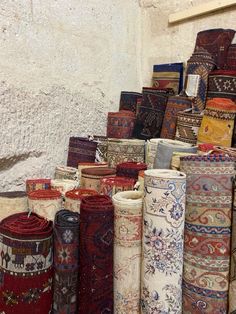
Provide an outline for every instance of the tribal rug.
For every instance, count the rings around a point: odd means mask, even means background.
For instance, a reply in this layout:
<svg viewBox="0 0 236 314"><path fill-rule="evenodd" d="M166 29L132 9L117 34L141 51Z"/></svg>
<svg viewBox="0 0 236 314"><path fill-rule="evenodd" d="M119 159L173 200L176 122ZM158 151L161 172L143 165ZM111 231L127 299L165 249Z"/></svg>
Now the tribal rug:
<svg viewBox="0 0 236 314"><path fill-rule="evenodd" d="M132 137L135 121L136 118L135 113L127 110L122 110L118 112L108 112L107 125L107 137L110 138L116 138L127 139Z"/></svg>
<svg viewBox="0 0 236 314"><path fill-rule="evenodd" d="M233 100L236 101L236 71L226 70L217 70L210 72L209 76L208 85L208 90L207 97L210 98L228 98Z"/></svg>
<svg viewBox="0 0 236 314"><path fill-rule="evenodd" d="M142 95L141 93L125 91L121 91L120 100L119 110L128 110L133 112L136 113L137 108L137 104L140 99L142 99Z"/></svg>

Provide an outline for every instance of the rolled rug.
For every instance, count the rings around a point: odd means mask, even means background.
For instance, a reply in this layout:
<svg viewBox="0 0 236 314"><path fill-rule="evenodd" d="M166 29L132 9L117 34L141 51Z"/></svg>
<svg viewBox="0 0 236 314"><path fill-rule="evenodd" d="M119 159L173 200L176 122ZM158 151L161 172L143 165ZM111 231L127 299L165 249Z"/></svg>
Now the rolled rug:
<svg viewBox="0 0 236 314"><path fill-rule="evenodd" d="M78 283L79 255L79 215L78 213L65 210L60 210L56 215L54 225L54 269L53 292L53 313L56 314L66 313L73 314L78 314L78 301L77 297Z"/></svg>
<svg viewBox="0 0 236 314"><path fill-rule="evenodd" d="M188 109L192 107L192 98L190 97L177 96L173 96L168 98L167 104L164 116L161 132L160 137L163 138L174 139L175 137L176 130L177 116L178 112Z"/></svg>
<svg viewBox="0 0 236 314"><path fill-rule="evenodd" d="M142 248L141 244L142 236L142 220L143 198L143 193L136 191L126 191L115 194L112 199L115 210L114 225L115 223L114 250L114 313L119 314L123 314L127 313L138 314L140 313L140 281L141 259L141 254Z"/></svg>
<svg viewBox="0 0 236 314"><path fill-rule="evenodd" d="M112 177L100 179L100 194L105 195L107 195L111 197L117 193L122 191L133 190L135 185L135 180L131 178L115 176Z"/></svg>
<svg viewBox="0 0 236 314"><path fill-rule="evenodd" d="M187 188L184 243L185 243L184 258L183 287L183 313L205 314L220 313L228 313L228 297L229 281L230 259L231 221L232 203L233 199L232 190L233 180L235 173L234 158L217 155L210 155L208 156L190 156L181 158L181 171L185 172L187 177Z"/></svg>
<svg viewBox="0 0 236 314"><path fill-rule="evenodd" d="M37 190L29 193L28 194L28 199L29 211L37 214L45 218L46 219L54 221L55 216L58 211L62 208L62 199L61 194L59 191L53 190Z"/></svg>
<svg viewBox="0 0 236 314"><path fill-rule="evenodd" d="M125 162L117 165L116 170L117 175L120 176L132 178L137 181L138 179L139 171L148 169L147 168L147 166L145 163L133 162Z"/></svg>
<svg viewBox="0 0 236 314"><path fill-rule="evenodd" d="M132 139L124 139L126 140L118 139L108 139L108 152L107 157L108 163L110 167L116 167L116 165L122 162L131 161L140 162L144 162L145 141L144 140Z"/></svg>
<svg viewBox="0 0 236 314"><path fill-rule="evenodd" d="M110 138L115 138L128 139L132 137L136 117L135 113L127 110L122 110L118 112L108 112L107 123L107 137Z"/></svg>
<svg viewBox="0 0 236 314"><path fill-rule="evenodd" d="M236 297L235 299L236 293L236 186L234 181L233 209L232 220L232 228L231 245L230 274L229 293L229 309L228 314L232 314L236 313Z"/></svg>
<svg viewBox="0 0 236 314"><path fill-rule="evenodd" d="M171 313L182 314L182 280L183 258L183 239L185 211L186 181L186 175L182 172L171 170L154 170L146 170L144 178L145 182L143 237L143 250L141 280L141 302L143 314L158 313Z"/></svg>
<svg viewBox="0 0 236 314"><path fill-rule="evenodd" d="M140 99L142 99L142 95L141 93L125 91L121 91L120 99L119 110L128 110L133 112L136 113L137 108L137 104Z"/></svg>
<svg viewBox="0 0 236 314"><path fill-rule="evenodd" d="M82 169L92 168L97 167L108 167L108 163L106 162L85 162L87 163L83 162L85 163L79 163L78 166L78 175L80 179L81 177L81 173Z"/></svg>
<svg viewBox="0 0 236 314"><path fill-rule="evenodd" d="M69 142L68 155L67 162L67 166L77 168L79 162L95 162L95 158L97 146L97 142L93 140L89 140L88 138L82 137L70 137Z"/></svg>
<svg viewBox="0 0 236 314"><path fill-rule="evenodd" d="M74 189L70 191L67 191L65 195L65 199L64 208L71 211L80 213L80 206L82 198L86 196L97 195L98 195L98 192L94 190L90 189L84 189L80 188L78 189Z"/></svg>
<svg viewBox="0 0 236 314"><path fill-rule="evenodd" d="M11 192L1 192L0 195L0 221L5 218L11 215L25 211L28 211L28 201L26 192L22 191L13 191Z"/></svg>
<svg viewBox="0 0 236 314"><path fill-rule="evenodd" d="M61 165L59 167L58 165L55 169L54 179L59 179L76 180L77 178L77 168L69 167Z"/></svg>
<svg viewBox="0 0 236 314"><path fill-rule="evenodd" d="M79 246L80 258L79 287L78 291L79 305L78 314L112 313L113 313L113 249L114 227L114 208L110 197L98 195L99 196L89 196L82 199L80 215L80 233Z"/></svg>
<svg viewBox="0 0 236 314"><path fill-rule="evenodd" d="M223 98L214 98L207 101L206 109L205 109L202 121L199 130L197 139L199 143L210 143L214 145L229 147L231 146L233 134L235 115L236 117L236 104L231 99Z"/></svg>
<svg viewBox="0 0 236 314"><path fill-rule="evenodd" d="M30 191L39 190L50 189L51 187L51 179L39 178L41 179L27 179L26 182L26 192L29 193Z"/></svg>
<svg viewBox="0 0 236 314"><path fill-rule="evenodd" d="M165 139L158 143L155 160L154 163L154 168L157 169L170 169L171 167L171 162L172 156L174 152L186 152L190 154L195 153L197 153L197 146L193 146L187 143L182 142L174 140L170 140L166 141Z"/></svg>
<svg viewBox="0 0 236 314"><path fill-rule="evenodd" d="M53 179L55 180L51 180L51 189L59 191L62 195L64 197L66 192L76 188L78 188L79 182L77 180L59 179Z"/></svg>
<svg viewBox="0 0 236 314"><path fill-rule="evenodd" d="M52 268L53 256L53 235L52 222L48 221L41 217L33 213L29 217L27 213L19 213L10 216L2 220L0 224L1 249L0 262L0 275L1 279L0 290L0 307L1 313L14 314L29 313L42 314L50 313L52 309L52 288L53 272Z"/></svg>
<svg viewBox="0 0 236 314"><path fill-rule="evenodd" d="M90 189L97 191L99 193L101 188L100 183L102 178L114 177L112 176L116 175L116 169L107 167L95 167L93 168L87 168L82 170L81 179L81 188Z"/></svg>

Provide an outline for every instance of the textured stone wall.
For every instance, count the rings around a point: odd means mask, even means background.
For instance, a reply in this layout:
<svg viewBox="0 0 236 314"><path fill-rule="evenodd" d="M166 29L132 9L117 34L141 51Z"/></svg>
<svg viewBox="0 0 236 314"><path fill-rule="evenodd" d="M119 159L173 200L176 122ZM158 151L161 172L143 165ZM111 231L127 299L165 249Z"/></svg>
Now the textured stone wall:
<svg viewBox="0 0 236 314"><path fill-rule="evenodd" d="M206 2L211 0L173 0L169 1L155 0L139 0L143 7L142 22L142 69L144 85L149 85L151 82L152 68L153 64L175 62L186 62L192 53L194 48L196 36L199 31L212 28L229 28L236 29L236 7L230 8L180 22L173 25L168 23L168 15Z"/></svg>
<svg viewBox="0 0 236 314"><path fill-rule="evenodd" d="M4 191L24 188L24 182L27 177L49 177L53 175L55 166L66 162L68 141L70 135L106 134L106 115L109 110L118 110L119 92L123 89L140 91L141 86L140 59L141 9L137 0L132 0L15 0L0 0L0 106L1 128L0 169L0 190Z"/></svg>

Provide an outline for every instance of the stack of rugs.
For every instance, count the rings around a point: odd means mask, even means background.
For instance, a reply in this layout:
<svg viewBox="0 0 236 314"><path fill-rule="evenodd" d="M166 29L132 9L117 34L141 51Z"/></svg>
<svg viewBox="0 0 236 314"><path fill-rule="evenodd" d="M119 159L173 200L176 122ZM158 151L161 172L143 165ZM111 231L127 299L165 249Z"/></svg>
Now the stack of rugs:
<svg viewBox="0 0 236 314"><path fill-rule="evenodd" d="M199 314L236 313L236 192L235 179L236 133L234 129L236 112L236 49L232 42L235 31L228 29L214 29L198 33L194 50L187 63L185 78L183 62L154 65L152 87L143 87L142 93L121 91L119 111L108 113L106 136L70 137L67 164L56 166L53 178L28 178L25 183L25 191L5 192L0 193L0 314L20 314L24 313L47 314L113 314Z"/></svg>

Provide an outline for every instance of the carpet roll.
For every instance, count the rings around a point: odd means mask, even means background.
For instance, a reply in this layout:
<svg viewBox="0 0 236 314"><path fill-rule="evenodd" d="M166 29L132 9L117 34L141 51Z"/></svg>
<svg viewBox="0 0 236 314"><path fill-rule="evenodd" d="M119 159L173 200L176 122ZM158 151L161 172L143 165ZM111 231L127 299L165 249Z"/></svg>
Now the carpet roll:
<svg viewBox="0 0 236 314"><path fill-rule="evenodd" d="M183 239L185 211L186 183L186 175L182 172L171 170L162 170L154 169L145 171L144 219L143 228L143 248L141 280L141 287L142 291L141 300L143 314L158 313L171 313L182 314L182 280L183 258Z"/></svg>
<svg viewBox="0 0 236 314"><path fill-rule="evenodd" d="M22 191L14 191L10 192L4 192L0 193L0 221L8 216L28 210L28 203L27 196L26 192Z"/></svg>
<svg viewBox="0 0 236 314"><path fill-rule="evenodd" d="M138 179L138 177L139 171L148 169L147 168L147 166L145 163L133 162L125 162L117 165L116 170L117 175L120 176L132 178L137 181Z"/></svg>
<svg viewBox="0 0 236 314"><path fill-rule="evenodd" d="M54 179L61 179L76 180L77 178L77 169L72 167L69 167L61 165L59 167L58 165L55 169Z"/></svg>
<svg viewBox="0 0 236 314"><path fill-rule="evenodd" d="M100 183L101 179L104 178L112 177L112 176L116 175L116 169L107 167L95 167L93 168L87 168L82 170L81 177L81 181L80 185L82 188L95 190L96 191L99 193L101 188Z"/></svg>
<svg viewBox="0 0 236 314"><path fill-rule="evenodd" d="M123 191L129 190L133 190L135 185L135 180L131 178L115 176L112 177L100 179L100 193L103 195L107 195L111 197L117 193Z"/></svg>
<svg viewBox="0 0 236 314"><path fill-rule="evenodd" d="M71 211L80 213L80 206L82 198L86 196L96 195L98 194L97 191L90 189L86 189L80 188L78 189L74 189L70 191L67 191L65 195L65 199L64 208Z"/></svg>
<svg viewBox="0 0 236 314"><path fill-rule="evenodd" d="M98 195L99 196L89 196L82 199L80 215L80 238L79 243L80 261L79 284L78 299L79 297L79 307L78 314L84 314L107 313L113 313L113 248L114 226L114 208L110 197Z"/></svg>
<svg viewBox="0 0 236 314"><path fill-rule="evenodd" d="M233 179L235 175L234 158L217 155L209 155L207 156L190 156L181 158L181 171L185 172L187 177L187 188L184 243L185 243L184 258L183 289L183 313L192 313L197 314L204 313L208 314L217 313L227 313L228 307L229 272L230 268L230 249L231 231L232 195Z"/></svg>
<svg viewBox="0 0 236 314"><path fill-rule="evenodd" d="M77 293L78 287L79 253L79 215L78 213L65 210L60 210L56 215L54 225L54 262L53 307L53 313L56 314L66 313L73 314L77 314L78 308L78 297Z"/></svg>
<svg viewBox="0 0 236 314"><path fill-rule="evenodd" d="M70 190L77 188L78 188L79 182L75 180L63 179L53 179L55 180L51 180L51 189L54 190L58 191L63 195L61 196L65 196L65 193Z"/></svg>
<svg viewBox="0 0 236 314"><path fill-rule="evenodd" d="M39 179L27 179L26 182L26 192L29 193L30 191L39 190L50 189L51 187L51 179L47 179L41 178Z"/></svg>
<svg viewBox="0 0 236 314"><path fill-rule="evenodd" d="M29 313L42 314L50 313L52 308L52 285L53 273L52 269L53 255L53 234L52 223L33 213L29 217L27 213L19 213L10 216L1 221L0 226L0 235L1 239L0 246L1 253L0 258L0 307L1 313L14 314Z"/></svg>
<svg viewBox="0 0 236 314"><path fill-rule="evenodd" d="M143 193L136 191L126 191L115 194L112 198L115 210L115 223L114 252L114 313L119 314L129 313L136 314L140 314L140 281L141 259L141 254L142 248L141 244L142 232L142 219L143 197Z"/></svg>

